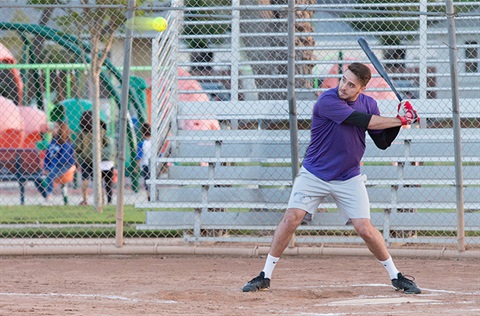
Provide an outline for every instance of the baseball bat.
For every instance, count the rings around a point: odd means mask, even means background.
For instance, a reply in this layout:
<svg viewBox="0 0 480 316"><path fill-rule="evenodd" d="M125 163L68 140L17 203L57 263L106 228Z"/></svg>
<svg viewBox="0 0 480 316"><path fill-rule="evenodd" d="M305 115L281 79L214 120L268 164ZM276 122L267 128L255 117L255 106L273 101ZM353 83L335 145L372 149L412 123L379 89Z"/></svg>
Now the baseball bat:
<svg viewBox="0 0 480 316"><path fill-rule="evenodd" d="M357 41L362 49L365 53L381 77L385 80L400 102L401 102L403 98L402 97L393 84L384 68L378 59L370 48L365 38L361 37L357 39Z"/></svg>

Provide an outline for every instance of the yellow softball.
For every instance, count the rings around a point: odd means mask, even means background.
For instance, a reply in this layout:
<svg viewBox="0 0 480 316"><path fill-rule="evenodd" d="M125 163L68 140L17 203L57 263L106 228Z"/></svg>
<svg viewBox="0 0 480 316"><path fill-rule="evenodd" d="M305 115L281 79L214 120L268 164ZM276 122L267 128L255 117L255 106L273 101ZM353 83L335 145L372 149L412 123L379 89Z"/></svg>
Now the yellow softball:
<svg viewBox="0 0 480 316"><path fill-rule="evenodd" d="M168 26L168 23L166 19L162 17L157 17L153 19L152 24L152 28L157 31L159 32L163 32Z"/></svg>

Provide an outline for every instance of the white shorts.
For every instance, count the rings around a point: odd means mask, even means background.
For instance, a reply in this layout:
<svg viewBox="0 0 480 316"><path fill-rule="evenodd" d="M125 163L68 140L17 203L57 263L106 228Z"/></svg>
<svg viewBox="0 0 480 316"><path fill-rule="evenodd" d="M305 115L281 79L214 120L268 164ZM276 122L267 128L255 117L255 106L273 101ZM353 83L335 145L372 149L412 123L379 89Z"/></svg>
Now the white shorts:
<svg viewBox="0 0 480 316"><path fill-rule="evenodd" d="M329 195L333 198L341 214L345 219L346 223L349 223L350 219L363 218L370 219L370 206L369 199L365 184L367 177L362 174L345 181L324 181L314 175L301 166L301 168L298 175L295 180L289 200L288 204L288 208L297 208L302 209L311 214L314 215L323 198Z"/></svg>

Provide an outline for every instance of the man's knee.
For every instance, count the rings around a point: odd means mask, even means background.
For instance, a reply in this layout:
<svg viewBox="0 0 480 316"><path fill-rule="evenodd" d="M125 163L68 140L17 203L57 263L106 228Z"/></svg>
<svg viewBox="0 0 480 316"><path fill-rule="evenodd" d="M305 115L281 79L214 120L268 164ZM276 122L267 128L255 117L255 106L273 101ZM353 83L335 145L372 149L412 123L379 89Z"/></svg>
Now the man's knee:
<svg viewBox="0 0 480 316"><path fill-rule="evenodd" d="M355 230L359 236L363 238L364 240L373 238L378 231L372 224L370 220L368 219L355 219L357 220L352 220Z"/></svg>
<svg viewBox="0 0 480 316"><path fill-rule="evenodd" d="M284 215L282 220L285 225L292 226L299 226L306 213L306 211L299 209L287 209Z"/></svg>

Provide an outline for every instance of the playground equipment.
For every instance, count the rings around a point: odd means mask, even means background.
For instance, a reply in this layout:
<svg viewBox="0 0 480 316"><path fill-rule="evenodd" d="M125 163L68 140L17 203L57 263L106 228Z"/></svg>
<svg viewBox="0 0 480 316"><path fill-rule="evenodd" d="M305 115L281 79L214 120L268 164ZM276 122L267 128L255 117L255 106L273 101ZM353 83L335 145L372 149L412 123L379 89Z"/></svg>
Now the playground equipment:
<svg viewBox="0 0 480 316"><path fill-rule="evenodd" d="M89 46L73 36L51 28L44 26L29 24L12 23L2 22L0 25L0 30L9 30L19 32L24 43L24 47L30 52L24 56L32 70L39 63L38 56L32 53L31 46L26 34L31 34L35 36L41 36L58 44L74 54L80 61L89 63L91 51ZM129 124L127 124L127 148L126 175L131 177L132 181L132 186L135 191L139 190L138 180L139 176L139 170L136 166L136 160L130 157L135 157L138 143L132 120L129 116ZM148 122L148 117L144 93L146 85L141 83L142 79L134 76L129 92L129 108L134 109L139 123ZM113 103L119 110L121 102L118 87L113 84L113 79L121 83L122 79L120 71L111 63L109 59L105 59L105 70L100 73L100 80L102 85L108 92ZM71 109L66 106L79 103L74 102L68 103L63 102L63 104L54 105L53 109L63 105L64 113L70 113L78 110L78 108ZM44 95L36 95L38 108L48 109L48 106L43 105ZM50 102L49 87L45 87L46 91L45 95L46 102ZM47 64L42 66L47 66L46 73L48 78L50 69ZM42 91L38 87L34 91ZM47 117L51 113L47 110ZM74 124L71 127L77 128Z"/></svg>
<svg viewBox="0 0 480 316"><path fill-rule="evenodd" d="M69 127L72 132L72 136L74 139L81 129L79 125L81 117L83 112L87 111L92 110L92 104L89 100L77 99L68 99L60 102L54 106L51 113L51 117L52 121L65 121L68 123ZM104 111L100 110L100 118L103 122L108 123L108 117Z"/></svg>
<svg viewBox="0 0 480 316"><path fill-rule="evenodd" d="M24 131L23 148L35 148L37 143L43 139L42 135L44 130L47 123L47 117L46 113L38 109L31 107L21 105L17 107L22 118L24 122Z"/></svg>
<svg viewBox="0 0 480 316"><path fill-rule="evenodd" d="M0 148L21 148L25 137L24 126L24 120L19 110L13 101L6 98L0 95Z"/></svg>
<svg viewBox="0 0 480 316"><path fill-rule="evenodd" d="M23 84L19 70L15 68L11 68L9 69L0 69L0 94L6 98L11 100L17 105L22 104L23 96ZM14 57L8 49L4 45L0 43L0 63L7 65L13 65L17 63Z"/></svg>

